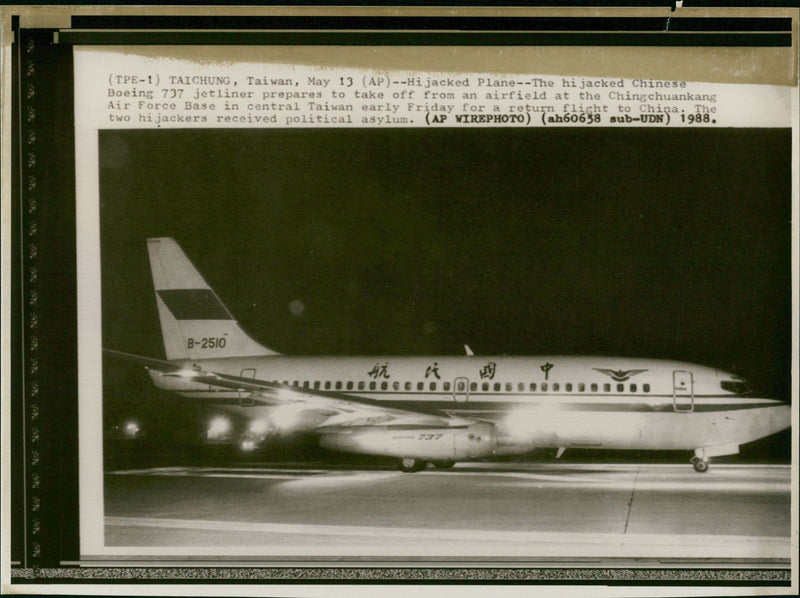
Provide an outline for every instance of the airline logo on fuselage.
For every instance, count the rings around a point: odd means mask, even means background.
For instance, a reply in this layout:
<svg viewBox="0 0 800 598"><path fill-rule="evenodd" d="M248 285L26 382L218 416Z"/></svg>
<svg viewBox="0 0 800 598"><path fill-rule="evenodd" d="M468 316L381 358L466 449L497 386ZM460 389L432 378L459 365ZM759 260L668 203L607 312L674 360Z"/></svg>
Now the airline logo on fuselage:
<svg viewBox="0 0 800 598"><path fill-rule="evenodd" d="M594 370L609 376L614 380L618 382L623 382L634 376L647 371L647 369L634 369L625 371L621 370L615 370L600 368L593 368Z"/></svg>

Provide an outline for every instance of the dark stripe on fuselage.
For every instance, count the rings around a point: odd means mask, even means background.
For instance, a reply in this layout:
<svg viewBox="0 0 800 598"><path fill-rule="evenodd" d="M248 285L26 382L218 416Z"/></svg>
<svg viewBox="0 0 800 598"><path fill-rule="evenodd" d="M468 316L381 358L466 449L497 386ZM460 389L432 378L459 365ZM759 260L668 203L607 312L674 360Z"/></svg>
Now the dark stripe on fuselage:
<svg viewBox="0 0 800 598"><path fill-rule="evenodd" d="M372 401L384 407L420 413L439 414L446 412L459 413L507 413L515 410L543 408L543 412L549 409L560 411L604 412L704 412L719 412L774 407L782 404L778 402L750 403L721 403L705 404L695 402L692 409L692 403L678 403L677 411L671 401L657 404L647 403L605 403L583 402L504 402L472 400L468 402L456 402L451 400L412 401L404 400ZM244 407L269 405L274 403L253 399L252 401L216 396L216 392L210 391L205 398L197 398L209 404L240 406Z"/></svg>
<svg viewBox="0 0 800 598"><path fill-rule="evenodd" d="M210 289L170 289L157 291L158 295L164 302L174 317L178 320L233 320L231 315Z"/></svg>
<svg viewBox="0 0 800 598"><path fill-rule="evenodd" d="M544 403L554 404L584 397L617 397L626 400L639 398L652 400L659 399L670 401L674 398L672 394L636 393L621 395L610 393L596 393L586 392L578 394L559 393L555 394L514 392L482 393L470 393L467 401L456 401L452 391L414 391L380 390L328 390L297 387L285 387L281 385L274 385L275 390L282 388L310 396L316 395L367 404L383 405L390 401L399 399L381 399L371 398L375 395L399 395L404 394L416 396L435 397L442 397L434 400L447 401L458 404L481 402L477 397L485 396L498 397L524 397L528 399L537 399ZM723 401L742 401L765 400L764 396L752 398L746 396L726 395L694 395L694 401L711 399ZM221 388L215 388L180 391L174 392L215 393L231 392L230 388ZM677 396L678 401L687 401L693 398L688 396ZM529 401L507 401L511 404L527 404ZM782 403L774 399L765 399L771 403ZM238 378L236 379L252 382L252 379ZM544 402L545 398L552 399ZM208 384L213 387L213 382Z"/></svg>

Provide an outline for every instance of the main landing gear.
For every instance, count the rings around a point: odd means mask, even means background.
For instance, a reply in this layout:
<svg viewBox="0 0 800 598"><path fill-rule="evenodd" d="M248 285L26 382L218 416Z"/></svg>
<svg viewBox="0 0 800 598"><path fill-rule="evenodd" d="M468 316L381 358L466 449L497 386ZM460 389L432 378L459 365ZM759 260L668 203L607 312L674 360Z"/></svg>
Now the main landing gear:
<svg viewBox="0 0 800 598"><path fill-rule="evenodd" d="M412 458L404 458L399 461L398 466L401 471L409 473L417 472L425 469L427 465L427 462L423 460ZM455 465L455 461L451 460L439 460L430 462L436 469L450 469Z"/></svg>
<svg viewBox="0 0 800 598"><path fill-rule="evenodd" d="M409 458L404 458L399 461L398 466L401 471L408 473L418 472L426 468L427 462L419 459Z"/></svg>
<svg viewBox="0 0 800 598"><path fill-rule="evenodd" d="M695 456L690 461L692 464L695 471L699 473L703 473L708 470L709 464L707 459L700 458Z"/></svg>

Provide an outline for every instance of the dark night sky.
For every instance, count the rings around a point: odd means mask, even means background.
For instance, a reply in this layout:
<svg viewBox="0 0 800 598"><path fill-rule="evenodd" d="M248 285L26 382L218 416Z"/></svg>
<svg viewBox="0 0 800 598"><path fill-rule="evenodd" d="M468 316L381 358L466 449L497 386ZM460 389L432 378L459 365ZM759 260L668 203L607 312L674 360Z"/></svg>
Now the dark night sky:
<svg viewBox="0 0 800 598"><path fill-rule="evenodd" d="M450 129L109 131L100 133L104 347L163 358L145 243L150 236L174 236L246 330L267 346L286 354L461 354L464 342L481 354L586 354L654 357L698 362L738 372L771 396L788 399L790 393L791 313L791 159L789 130L574 128L526 129ZM288 307L295 299L306 308L297 316Z"/></svg>

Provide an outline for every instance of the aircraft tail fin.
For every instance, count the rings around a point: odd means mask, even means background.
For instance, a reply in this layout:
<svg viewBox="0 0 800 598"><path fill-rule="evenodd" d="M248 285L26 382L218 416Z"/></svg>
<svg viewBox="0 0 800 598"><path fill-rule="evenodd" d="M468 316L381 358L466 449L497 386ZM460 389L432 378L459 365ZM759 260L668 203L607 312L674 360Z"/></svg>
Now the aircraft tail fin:
<svg viewBox="0 0 800 598"><path fill-rule="evenodd" d="M176 241L171 238L149 238L147 242L150 264L167 360L196 359L248 356L273 355L278 354L259 344L246 334L187 257Z"/></svg>

